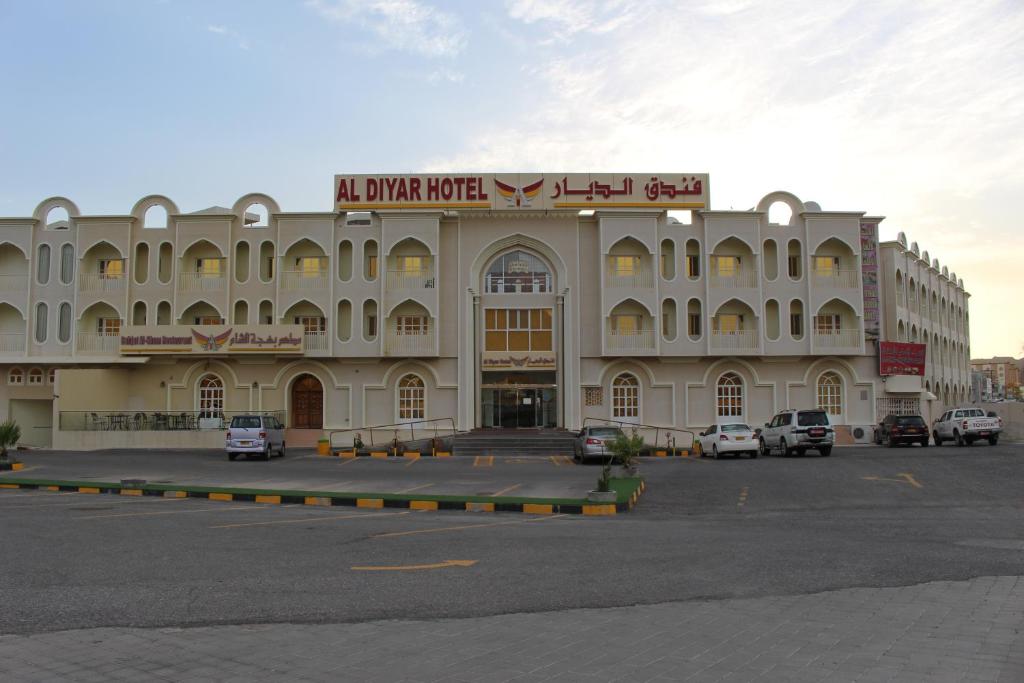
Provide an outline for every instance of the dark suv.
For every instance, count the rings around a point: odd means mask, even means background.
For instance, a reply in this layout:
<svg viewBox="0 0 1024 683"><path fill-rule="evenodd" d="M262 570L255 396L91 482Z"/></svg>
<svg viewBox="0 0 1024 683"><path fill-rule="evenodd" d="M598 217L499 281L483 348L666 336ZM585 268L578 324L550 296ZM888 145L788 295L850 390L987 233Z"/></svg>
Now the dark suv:
<svg viewBox="0 0 1024 683"><path fill-rule="evenodd" d="M909 444L917 443L926 448L929 442L929 434L928 425L920 415L888 415L880 424L875 433L875 439L876 443L894 447L900 443Z"/></svg>

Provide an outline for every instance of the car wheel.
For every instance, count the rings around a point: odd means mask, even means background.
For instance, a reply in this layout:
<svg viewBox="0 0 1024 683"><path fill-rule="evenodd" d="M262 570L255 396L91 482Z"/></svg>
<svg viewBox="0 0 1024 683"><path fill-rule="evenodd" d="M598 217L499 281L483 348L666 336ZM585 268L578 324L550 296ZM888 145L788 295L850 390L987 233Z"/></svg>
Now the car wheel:
<svg viewBox="0 0 1024 683"><path fill-rule="evenodd" d="M954 439L954 442L957 447L962 447L965 445L965 441L959 431L955 430L953 435Z"/></svg>
<svg viewBox="0 0 1024 683"><path fill-rule="evenodd" d="M888 437L886 444L888 448L894 448L897 444L897 443L893 438L891 434Z"/></svg>
<svg viewBox="0 0 1024 683"><path fill-rule="evenodd" d="M227 454L229 461L234 461L236 458L238 454L236 453L229 453Z"/></svg>
<svg viewBox="0 0 1024 683"><path fill-rule="evenodd" d="M968 447L969 447L973 446L974 440L973 438L969 437L964 437L964 441Z"/></svg>
<svg viewBox="0 0 1024 683"><path fill-rule="evenodd" d="M791 453L786 442L785 438L780 439L779 448L780 455L783 457L790 457Z"/></svg>
<svg viewBox="0 0 1024 683"><path fill-rule="evenodd" d="M763 438L759 440L759 454L762 455L767 456L770 454L766 444Z"/></svg>
<svg viewBox="0 0 1024 683"><path fill-rule="evenodd" d="M704 457L703 448L701 442L697 441L694 448L695 452L698 457Z"/></svg>
<svg viewBox="0 0 1024 683"><path fill-rule="evenodd" d="M268 443L263 454L263 459L269 462L271 458L271 448L269 443Z"/></svg>
<svg viewBox="0 0 1024 683"><path fill-rule="evenodd" d="M929 446L929 442L926 436L920 443L922 447L927 447Z"/></svg>
<svg viewBox="0 0 1024 683"><path fill-rule="evenodd" d="M998 436L992 436L989 440L989 444L992 446L996 446L998 442Z"/></svg>
<svg viewBox="0 0 1024 683"><path fill-rule="evenodd" d="M713 445L713 452L712 456L715 460L719 459L719 453L716 444L714 447Z"/></svg>
<svg viewBox="0 0 1024 683"><path fill-rule="evenodd" d="M282 441L280 450L279 451L279 457L283 458L284 456L285 458L286 450L286 445L284 441Z"/></svg>
<svg viewBox="0 0 1024 683"><path fill-rule="evenodd" d="M824 446L819 449L819 454L823 457L829 457L831 453L832 447L830 446Z"/></svg>
<svg viewBox="0 0 1024 683"><path fill-rule="evenodd" d="M934 443L937 446L941 446L943 443L942 439L940 438L938 433L937 430L934 430L932 435Z"/></svg>

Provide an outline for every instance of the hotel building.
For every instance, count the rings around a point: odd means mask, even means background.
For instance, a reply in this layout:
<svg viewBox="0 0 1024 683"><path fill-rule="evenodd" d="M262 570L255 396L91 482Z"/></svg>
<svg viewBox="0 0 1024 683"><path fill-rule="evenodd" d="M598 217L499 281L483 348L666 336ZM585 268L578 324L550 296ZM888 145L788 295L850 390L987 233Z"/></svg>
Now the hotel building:
<svg viewBox="0 0 1024 683"><path fill-rule="evenodd" d="M231 205L186 213L164 195L145 196L123 215L83 215L69 199L55 197L41 202L31 217L0 219L0 412L18 420L27 444L68 448L221 445L223 420L238 411L279 411L296 445L331 430L445 419L461 431L479 428L579 428L588 417L695 431L723 419L760 424L785 407L824 407L841 428L859 436L896 400L956 402L967 394L969 348L967 297L961 282L904 240L878 245L879 218L857 211L826 211L787 192L770 192L748 211L709 210L709 177L701 174L487 174L452 176L335 176L332 212L284 212L270 196L250 193ZM924 377L880 377L878 341L919 341L929 346Z"/></svg>

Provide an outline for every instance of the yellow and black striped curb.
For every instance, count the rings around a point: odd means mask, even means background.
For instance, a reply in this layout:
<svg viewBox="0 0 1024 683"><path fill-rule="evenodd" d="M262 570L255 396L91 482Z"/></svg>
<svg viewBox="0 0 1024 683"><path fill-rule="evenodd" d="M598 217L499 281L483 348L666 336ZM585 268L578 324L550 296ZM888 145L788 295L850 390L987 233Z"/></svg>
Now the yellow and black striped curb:
<svg viewBox="0 0 1024 683"><path fill-rule="evenodd" d="M346 458L365 457L379 458L400 457L411 459L417 459L423 457L452 457L452 451L441 451L419 452L408 451L400 453L390 450L375 451L359 450L336 450L322 455Z"/></svg>
<svg viewBox="0 0 1024 683"><path fill-rule="evenodd" d="M195 498L219 501L249 502L269 504L322 506L328 507L343 506L372 509L392 508L418 510L453 510L473 512L516 512L530 514L580 514L588 516L608 516L631 510L646 487L643 479L625 503L591 503L583 500L570 502L515 502L496 499L492 501L462 500L452 497L442 500L420 499L413 497L361 497L355 494L329 494L311 495L307 492L287 491L256 491L219 490L207 488L123 485L97 482L93 486L74 482L20 482L8 480L0 482L0 489L21 489L90 494L109 494L125 496L154 496L168 498Z"/></svg>
<svg viewBox="0 0 1024 683"><path fill-rule="evenodd" d="M24 464L20 462L11 462L0 462L0 471L17 471L23 469Z"/></svg>

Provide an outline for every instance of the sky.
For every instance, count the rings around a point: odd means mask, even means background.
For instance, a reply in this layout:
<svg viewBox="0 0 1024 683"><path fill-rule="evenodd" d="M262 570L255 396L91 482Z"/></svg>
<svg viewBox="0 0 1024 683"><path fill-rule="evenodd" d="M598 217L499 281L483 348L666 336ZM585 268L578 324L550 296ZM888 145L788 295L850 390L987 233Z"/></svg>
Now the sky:
<svg viewBox="0 0 1024 683"><path fill-rule="evenodd" d="M543 0L442 2L429 0L102 0L73 2L0 0L0 216L25 216L46 196L67 195L85 214L126 213L139 198L152 193L166 194L184 211L232 203L246 192L266 192L286 211L330 211L333 174L467 171L708 172L712 209L749 209L771 190L787 190L828 210L856 210L883 216L882 239L894 239L900 230L963 279L970 294L973 357L1024 354L1024 239L1019 208L1024 192L1024 1L722 1Z"/></svg>

